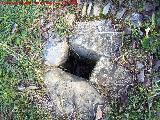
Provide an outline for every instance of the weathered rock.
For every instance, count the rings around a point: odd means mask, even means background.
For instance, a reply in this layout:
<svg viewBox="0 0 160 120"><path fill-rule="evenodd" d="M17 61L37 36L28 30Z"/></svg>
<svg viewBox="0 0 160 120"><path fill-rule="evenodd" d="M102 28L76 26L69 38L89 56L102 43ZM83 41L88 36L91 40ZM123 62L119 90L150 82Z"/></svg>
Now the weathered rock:
<svg viewBox="0 0 160 120"><path fill-rule="evenodd" d="M138 13L132 13L130 18L131 22L134 26L139 26L137 27L141 26L141 24L143 19L143 15Z"/></svg>
<svg viewBox="0 0 160 120"><path fill-rule="evenodd" d="M91 76L90 81L99 85L106 86L108 90L106 91L109 91L114 92L119 90L120 89L121 89L126 86L132 83L132 78L131 76L126 69L121 66L118 65L118 64L110 62L111 61L107 58L103 57L101 57L94 69Z"/></svg>
<svg viewBox="0 0 160 120"><path fill-rule="evenodd" d="M56 68L49 71L47 72L45 76L45 83L47 87L49 94L50 92L51 100L55 105L54 107L55 111L53 111L53 115L55 113L59 115L60 116L62 116L66 114L68 119L74 116L73 115L76 111L76 117L77 119L90 120L94 119L95 115L94 117L96 111L94 111L95 104L100 103L98 104L103 104L103 102L102 98L98 92L91 86L89 84L85 79L77 77L73 75L67 73L61 70L61 69Z"/></svg>
<svg viewBox="0 0 160 120"><path fill-rule="evenodd" d="M14 24L12 28L12 33L11 31L12 34L16 32L17 30L18 24L14 23Z"/></svg>
<svg viewBox="0 0 160 120"><path fill-rule="evenodd" d="M141 73L137 74L138 81L143 83L145 80L145 78L144 69L140 70L140 72Z"/></svg>
<svg viewBox="0 0 160 120"><path fill-rule="evenodd" d="M91 14L91 12L93 5L92 1L91 3L90 1L88 7L87 11L87 15L90 16Z"/></svg>
<svg viewBox="0 0 160 120"><path fill-rule="evenodd" d="M123 16L126 10L125 8L121 8L117 13L116 15L116 19L122 19Z"/></svg>
<svg viewBox="0 0 160 120"><path fill-rule="evenodd" d="M91 54L93 57L93 53L100 55L109 56L115 52L116 52L118 46L120 48L122 40L122 34L118 32L115 32L110 24L110 22L108 21L103 20L101 21L83 22L81 22L77 23L75 28L76 30L74 35L70 37L70 43L71 45L77 53L79 53L83 56L87 57L87 56L91 57ZM81 52L82 51L84 52Z"/></svg>
<svg viewBox="0 0 160 120"><path fill-rule="evenodd" d="M101 86L105 86L106 91L110 91L115 92L124 87L132 82L131 80L132 78L124 68L114 63L111 63L108 59L112 57L112 54L116 53L120 49L122 42L122 33L115 31L111 25L111 21L101 20L102 21L77 22L74 27L75 31L74 35L70 36L68 42L70 45L70 50L72 49L77 55L81 57L85 57L98 62L95 67L91 74L89 81L96 84ZM89 85L89 84L85 79L77 77L78 76L72 75L66 72L65 72L58 68L54 68L45 74L45 82L47 89L50 94L51 98L49 104L51 111L58 116L68 115L67 116L68 119L72 119L75 114L77 119L90 120L94 119L96 112L95 114L94 107L96 103L100 104L104 102L102 98L96 90L96 89ZM49 62L55 66L57 66L65 62L68 55L68 47L64 41L58 38L55 33L49 33L49 37L48 41L45 46L45 59ZM65 51L63 49L66 47ZM79 70L84 70L83 68ZM84 71L79 71L82 72Z"/></svg>
<svg viewBox="0 0 160 120"><path fill-rule="evenodd" d="M49 39L49 42L48 40L44 47L44 54L45 64L51 66L58 66L62 64L67 60L69 47L66 41L61 41L60 43L58 39L57 41L58 37L56 40L56 38L54 39Z"/></svg>
<svg viewBox="0 0 160 120"><path fill-rule="evenodd" d="M111 3L108 3L103 9L103 14L106 15L108 14L111 8Z"/></svg>
<svg viewBox="0 0 160 120"><path fill-rule="evenodd" d="M139 70L140 69L144 68L144 64L143 64L139 61L137 61L136 66Z"/></svg>

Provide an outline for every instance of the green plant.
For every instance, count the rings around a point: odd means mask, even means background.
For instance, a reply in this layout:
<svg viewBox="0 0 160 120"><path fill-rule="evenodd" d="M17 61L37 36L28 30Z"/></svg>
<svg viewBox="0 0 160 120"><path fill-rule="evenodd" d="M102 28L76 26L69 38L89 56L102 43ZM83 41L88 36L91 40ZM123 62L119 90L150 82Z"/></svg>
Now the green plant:
<svg viewBox="0 0 160 120"><path fill-rule="evenodd" d="M69 27L65 21L65 18L62 16L60 16L55 23L55 29L56 29L58 33L61 37L67 35L69 32Z"/></svg>
<svg viewBox="0 0 160 120"><path fill-rule="evenodd" d="M2 119L7 120L11 119L16 120L38 120L47 119L50 117L45 113L47 113L44 109L40 108L31 103L28 99L28 95L29 91L28 90L20 91L18 89L18 83L21 81L30 80L34 83L41 83L41 75L36 71L41 71L41 44L39 28L40 27L36 26L31 30L33 20L37 18L41 9L42 6L28 5L30 6L22 5L0 5L0 23L1 21L0 28L0 115Z"/></svg>
<svg viewBox="0 0 160 120"><path fill-rule="evenodd" d="M120 101L117 99L113 99L110 103L110 108L111 108L110 112L106 114L106 118L109 120L142 120L140 119L147 120L157 120L159 119L158 114L160 111L160 106L159 101L160 103L160 97L157 95L160 94L154 91L154 92L148 89L142 85L137 85L131 89L128 93L128 101L126 105L122 106Z"/></svg>

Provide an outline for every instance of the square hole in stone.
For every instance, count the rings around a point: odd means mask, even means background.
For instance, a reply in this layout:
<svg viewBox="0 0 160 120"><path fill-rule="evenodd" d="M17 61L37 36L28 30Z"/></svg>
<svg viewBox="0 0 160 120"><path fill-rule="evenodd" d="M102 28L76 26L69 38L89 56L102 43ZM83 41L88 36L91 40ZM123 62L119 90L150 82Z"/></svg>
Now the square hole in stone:
<svg viewBox="0 0 160 120"><path fill-rule="evenodd" d="M62 65L59 67L64 71L70 73L79 77L86 78L84 79L89 79L90 75L91 75L92 71L94 68L97 62L97 60L93 59L91 59L81 56L77 53L76 53L72 50L69 51L69 56L66 62Z"/></svg>

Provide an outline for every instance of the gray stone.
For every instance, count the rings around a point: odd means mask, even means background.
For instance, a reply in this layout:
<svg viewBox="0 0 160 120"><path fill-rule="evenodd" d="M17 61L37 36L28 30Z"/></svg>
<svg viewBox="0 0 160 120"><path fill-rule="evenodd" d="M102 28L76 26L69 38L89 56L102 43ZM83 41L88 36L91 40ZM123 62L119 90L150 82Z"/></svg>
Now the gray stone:
<svg viewBox="0 0 160 120"><path fill-rule="evenodd" d="M38 89L38 87L33 85L30 86L26 88L32 90L34 90Z"/></svg>
<svg viewBox="0 0 160 120"><path fill-rule="evenodd" d="M111 8L111 3L108 3L103 9L103 14L106 15L108 14Z"/></svg>
<svg viewBox="0 0 160 120"><path fill-rule="evenodd" d="M160 60L156 61L154 68L155 71L160 71Z"/></svg>
<svg viewBox="0 0 160 120"><path fill-rule="evenodd" d="M102 98L98 92L91 86L89 84L85 79L69 74L61 70L61 69L56 68L47 72L44 78L45 78L45 83L47 87L48 92L50 93L51 99L55 106L53 107L57 110L53 111L54 112L61 116L67 114L68 118L71 118L72 114L76 111L77 117L76 116L77 119L90 120L94 118L95 113L94 108L96 104L103 104L104 100L103 102Z"/></svg>
<svg viewBox="0 0 160 120"><path fill-rule="evenodd" d="M143 83L145 80L145 78L144 69L140 70L140 72L141 73L137 74L138 81Z"/></svg>
<svg viewBox="0 0 160 120"><path fill-rule="evenodd" d="M64 63L67 59L68 55L69 47L66 41L58 42L56 44L56 39L54 43L53 39L52 41L47 41L47 42L44 46L43 53L44 51L44 56L45 64L51 66L58 66Z"/></svg>
<svg viewBox="0 0 160 120"><path fill-rule="evenodd" d="M126 10L125 8L122 8L117 12L116 17L118 19L122 19L123 16Z"/></svg>
<svg viewBox="0 0 160 120"><path fill-rule="evenodd" d="M86 49L83 49L84 53L80 52L82 55L83 56L87 57L87 54L90 55L90 51L92 53L98 54L96 55L110 56L117 51L117 47L121 48L122 38L122 33L116 32L113 29L111 25L110 27L110 22L108 21L103 20L101 21L81 22L77 23L75 27L75 33L74 35L70 37L70 43L74 50L79 54L80 49L84 48Z"/></svg>
<svg viewBox="0 0 160 120"><path fill-rule="evenodd" d="M49 36L47 32L43 32L42 35L43 39L47 40L48 38L49 40Z"/></svg>
<svg viewBox="0 0 160 120"><path fill-rule="evenodd" d="M144 68L144 64L143 64L139 61L137 61L136 65L138 69L140 69Z"/></svg>
<svg viewBox="0 0 160 120"><path fill-rule="evenodd" d="M89 83L94 83L100 86L104 86L107 91L111 91L114 93L120 89L121 89L132 82L132 79L128 72L123 67L109 61L109 58L119 50L122 44L122 33L115 31L112 26L111 21L101 20L100 21L80 22L75 23L74 30L75 28L74 35L69 36L69 40L70 48L71 49L80 56L84 57L98 61L88 81L84 79L68 73L63 71L56 67L62 63L64 63L68 56L68 47L64 40L58 38L56 34L52 32L49 32L49 37L48 41L44 47L45 59L54 65L51 70L47 71L44 77L45 81L46 87L51 96L50 102L45 102L43 106L50 106L49 110L53 111L53 114L57 114L59 116L67 115L67 119L71 119L76 112L76 119L90 120L94 119L96 112L95 114L94 108L96 104L103 104L104 102L101 96ZM65 51L63 49L66 47Z"/></svg>
<svg viewBox="0 0 160 120"><path fill-rule="evenodd" d="M23 86L19 86L16 88L20 91L26 90L25 89L25 87Z"/></svg>
<svg viewBox="0 0 160 120"><path fill-rule="evenodd" d="M124 33L128 35L129 34L131 34L131 28L127 26L124 28Z"/></svg>
<svg viewBox="0 0 160 120"><path fill-rule="evenodd" d="M143 15L138 13L132 13L130 18L131 22L133 25L138 27L141 26L142 21L143 19Z"/></svg>
<svg viewBox="0 0 160 120"><path fill-rule="evenodd" d="M89 2L88 8L87 11L87 15L90 16L91 15L91 11L93 6L92 2Z"/></svg>
<svg viewBox="0 0 160 120"><path fill-rule="evenodd" d="M118 64L110 62L109 58L101 57L94 69L91 76L90 81L99 85L106 86L107 91L109 91L114 92L119 90L120 89L121 89L126 86L132 83L132 77L124 67L118 65Z"/></svg>
<svg viewBox="0 0 160 120"><path fill-rule="evenodd" d="M12 34L16 32L17 30L18 24L14 23L14 24L12 28L12 33L11 31Z"/></svg>

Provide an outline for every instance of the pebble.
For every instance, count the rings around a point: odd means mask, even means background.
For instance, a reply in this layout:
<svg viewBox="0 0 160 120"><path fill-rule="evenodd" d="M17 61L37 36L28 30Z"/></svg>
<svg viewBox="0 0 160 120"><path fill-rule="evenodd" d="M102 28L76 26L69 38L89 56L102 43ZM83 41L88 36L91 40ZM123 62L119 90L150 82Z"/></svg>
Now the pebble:
<svg viewBox="0 0 160 120"><path fill-rule="evenodd" d="M121 9L117 12L116 17L117 19L121 19L123 16L126 10L127 9L123 8Z"/></svg>
<svg viewBox="0 0 160 120"><path fill-rule="evenodd" d="M138 27L141 26L141 23L143 19L143 15L138 13L132 13L130 18L131 22L133 25Z"/></svg>
<svg viewBox="0 0 160 120"><path fill-rule="evenodd" d="M25 87L22 86L18 86L18 90L21 91L25 90Z"/></svg>
<svg viewBox="0 0 160 120"><path fill-rule="evenodd" d="M137 76L139 82L144 82L145 77L144 70L145 69L141 70L139 74Z"/></svg>
<svg viewBox="0 0 160 120"><path fill-rule="evenodd" d="M63 42L57 43L57 44L56 46L48 44L46 44L44 51L45 64L49 66L58 66L62 64L67 60L69 47L67 43L65 41Z"/></svg>
<svg viewBox="0 0 160 120"><path fill-rule="evenodd" d="M138 69L142 69L144 67L144 63L143 65L140 61L137 61L136 65Z"/></svg>
<svg viewBox="0 0 160 120"><path fill-rule="evenodd" d="M103 9L103 14L106 15L108 14L111 8L111 3L108 3Z"/></svg>
<svg viewBox="0 0 160 120"><path fill-rule="evenodd" d="M12 34L16 32L17 30L18 24L15 23L13 26L12 30Z"/></svg>
<svg viewBox="0 0 160 120"><path fill-rule="evenodd" d="M91 15L91 10L93 5L92 2L89 2L89 5L87 10L87 14L88 16Z"/></svg>
<svg viewBox="0 0 160 120"><path fill-rule="evenodd" d="M33 86L29 86L28 89L33 90L39 89L38 88L38 87L31 85Z"/></svg>

